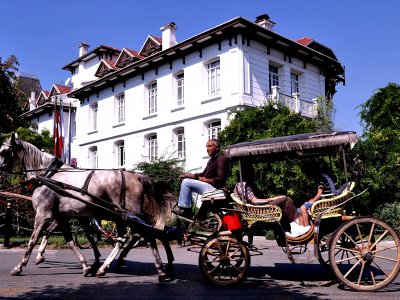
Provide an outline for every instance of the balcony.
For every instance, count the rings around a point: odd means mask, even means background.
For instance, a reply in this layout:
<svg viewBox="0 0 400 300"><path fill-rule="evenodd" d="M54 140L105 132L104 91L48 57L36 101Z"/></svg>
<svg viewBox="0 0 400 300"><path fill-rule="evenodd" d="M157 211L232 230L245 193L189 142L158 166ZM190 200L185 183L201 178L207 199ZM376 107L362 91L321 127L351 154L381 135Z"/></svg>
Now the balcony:
<svg viewBox="0 0 400 300"><path fill-rule="evenodd" d="M291 96L280 93L275 93L274 88L272 94L266 94L266 102L273 102L280 103L288 107L292 111L296 113L300 113L303 117L313 118L317 115L317 100L309 101L300 99L300 94L295 93Z"/></svg>

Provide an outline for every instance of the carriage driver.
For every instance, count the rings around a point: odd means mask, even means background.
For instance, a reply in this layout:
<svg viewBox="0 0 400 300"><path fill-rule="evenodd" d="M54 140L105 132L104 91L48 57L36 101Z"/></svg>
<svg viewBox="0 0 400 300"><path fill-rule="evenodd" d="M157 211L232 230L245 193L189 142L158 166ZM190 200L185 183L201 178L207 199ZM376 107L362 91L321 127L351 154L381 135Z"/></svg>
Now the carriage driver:
<svg viewBox="0 0 400 300"><path fill-rule="evenodd" d="M178 204L178 207L173 212L178 215L187 219L193 220L192 201L192 193L194 192L201 195L205 192L208 192L223 188L225 186L228 175L229 175L230 165L227 159L220 151L221 145L219 141L215 139L210 139L206 144L207 153L211 157L202 173L188 173L179 175L179 179L183 180L180 189Z"/></svg>

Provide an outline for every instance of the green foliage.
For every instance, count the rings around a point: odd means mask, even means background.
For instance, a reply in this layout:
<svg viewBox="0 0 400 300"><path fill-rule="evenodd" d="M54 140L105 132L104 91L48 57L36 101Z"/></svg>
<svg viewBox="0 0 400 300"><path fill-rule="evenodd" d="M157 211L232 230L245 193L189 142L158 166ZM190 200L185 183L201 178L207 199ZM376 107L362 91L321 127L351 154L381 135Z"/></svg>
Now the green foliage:
<svg viewBox="0 0 400 300"><path fill-rule="evenodd" d="M152 178L165 182L174 191L176 195L178 195L180 186L180 181L178 180L178 176L184 173L184 169L180 165L179 159L174 158L170 158L160 157L160 158L151 162L141 162L136 165L135 169L141 170L142 172Z"/></svg>
<svg viewBox="0 0 400 300"><path fill-rule="evenodd" d="M21 126L27 126L27 122L19 117L22 113L23 103L25 99L23 94L18 87L18 81L16 80L15 71L17 71L18 61L16 57L12 55L3 62L0 56L0 128L0 133L5 133L13 131L17 128Z"/></svg>
<svg viewBox="0 0 400 300"><path fill-rule="evenodd" d="M53 138L50 134L50 131L46 129L43 129L40 134L27 128L21 128L21 127L16 130L18 137L19 138L30 143L34 145L43 151L50 153L53 153L53 148L54 142Z"/></svg>
<svg viewBox="0 0 400 300"><path fill-rule="evenodd" d="M318 97L317 100L317 113L314 119L314 121L316 125L316 131L326 132L328 131L332 131L334 126L333 125L333 119L335 111L332 100L326 98Z"/></svg>
<svg viewBox="0 0 400 300"><path fill-rule="evenodd" d="M368 192L362 196L360 201L367 211L372 212L378 207L386 203L393 203L400 202L400 160L400 86L390 82L386 87L378 89L366 102L362 104L360 114L363 127L363 132L362 139L357 147L358 157L357 155L358 167L360 174L360 187L363 189L368 188Z"/></svg>
<svg viewBox="0 0 400 300"><path fill-rule="evenodd" d="M392 203L385 203L378 207L379 208L375 211L374 216L382 220L383 220L392 226L399 235L400 233L400 202L396 202Z"/></svg>
<svg viewBox="0 0 400 300"><path fill-rule="evenodd" d="M223 145L228 145L257 139L283 136L317 131L322 129L322 125L326 129L330 128L331 124L328 113L332 108L330 104L320 111L318 120L305 118L298 114L293 113L285 106L273 103L269 103L262 107L250 108L246 108L235 113L229 125L217 136ZM303 172L308 166L312 165L321 166L321 170L328 168L334 175L339 170L344 169L339 166L340 160L334 157L331 161L326 157L297 160L292 159L275 161L256 161L257 158L253 157L250 161L245 161L242 163L255 163L256 175L256 184L265 195L271 195L284 194L289 196L298 201L304 201L316 191L316 176L310 177ZM238 169L238 165L233 165L232 174L229 178L227 184L229 188L232 188L236 182L236 172ZM345 178L340 174L337 181L340 182Z"/></svg>
<svg viewBox="0 0 400 300"><path fill-rule="evenodd" d="M269 103L264 106L251 108L245 108L244 110L235 112L229 125L218 135L218 139L225 145L251 140L288 135L299 133L312 132L316 130L316 125L314 121L304 118L298 114L292 113L290 112L289 108L280 104Z"/></svg>

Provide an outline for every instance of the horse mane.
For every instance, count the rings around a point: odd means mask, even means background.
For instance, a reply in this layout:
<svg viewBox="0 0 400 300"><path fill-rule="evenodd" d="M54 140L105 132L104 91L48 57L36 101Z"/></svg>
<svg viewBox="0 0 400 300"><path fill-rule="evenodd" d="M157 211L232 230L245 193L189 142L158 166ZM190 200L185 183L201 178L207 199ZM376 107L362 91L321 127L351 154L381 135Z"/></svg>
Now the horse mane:
<svg viewBox="0 0 400 300"><path fill-rule="evenodd" d="M161 229L163 229L167 221L171 219L173 215L172 210L176 202L176 198L173 194L171 189L165 182L152 179L144 175L138 175L138 179L141 183L143 187L144 194L150 195L151 198L154 199L157 205L154 205L154 202L150 201L150 205L148 213L152 218L151 222L154 227Z"/></svg>
<svg viewBox="0 0 400 300"><path fill-rule="evenodd" d="M38 149L37 147L30 143L22 140L17 139L15 140L17 147L18 158L23 166L27 170L36 170L27 173L28 178L34 174L42 171L42 169L46 169L51 164L55 157L49 154Z"/></svg>

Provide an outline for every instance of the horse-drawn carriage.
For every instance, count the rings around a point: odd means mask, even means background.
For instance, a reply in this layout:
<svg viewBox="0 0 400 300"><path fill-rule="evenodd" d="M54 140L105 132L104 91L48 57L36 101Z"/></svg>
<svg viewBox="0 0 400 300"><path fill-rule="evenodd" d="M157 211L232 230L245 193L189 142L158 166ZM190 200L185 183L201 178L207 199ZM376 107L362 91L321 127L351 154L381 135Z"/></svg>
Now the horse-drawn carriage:
<svg viewBox="0 0 400 300"><path fill-rule="evenodd" d="M203 203L194 219L185 229L184 235L192 244L189 249L196 247L199 253L199 265L201 273L208 281L221 285L235 284L245 279L250 267L251 253L262 254L253 243L252 226L261 223L273 229L278 245L282 247L291 262L299 262L302 255L313 245L313 257L329 269L341 283L355 290L370 291L383 288L395 279L400 269L400 239L394 230L386 223L375 218L348 216L342 211L346 204L357 196L354 192L354 183L348 180L344 152L358 141L354 132L334 132L297 135L249 142L229 146L224 149L225 156L238 163L240 171L243 164L249 163L256 157L266 157L272 159L299 157L314 155L342 153L346 180L340 192L317 202L311 208L312 227L309 231L297 238L286 235L281 223L282 211L277 205L252 205L234 194L226 195L219 190L203 196ZM176 200L165 186L144 176L120 170L82 170L59 164L51 155L42 152L30 144L12 137L0 148L0 168L10 171L19 160L29 175L34 175L37 186L32 197L32 202L36 213L34 230L26 251L20 263L11 271L11 275L19 275L27 263L33 248L49 221L51 230L60 225L68 245L77 255L86 275L90 268L74 242L67 223L70 217L97 217L117 221L117 228L130 227L148 242L154 256L160 280L165 280L172 267L173 256L169 243L181 231L174 228L164 229ZM119 233L121 239L117 240L115 247L96 275L103 275L124 244L123 232ZM168 265L165 274L155 239L161 240L167 253Z"/></svg>
<svg viewBox="0 0 400 300"><path fill-rule="evenodd" d="M386 286L396 278L400 269L400 239L392 227L377 218L347 215L344 210L345 205L357 196L354 191L355 183L348 180L345 151L353 146L358 141L355 132L332 132L305 134L259 140L231 145L224 149L224 155L237 163L240 171L244 164L250 164L257 158L263 157L269 160L299 158L320 155L342 154L346 181L335 194L328 195L311 206L311 229L297 238L286 235L281 223L282 215L281 207L274 205L253 205L240 198L234 193L227 195L226 199L206 195L203 200L212 212L207 223L213 225L210 230L215 232L208 236L196 240L201 246L199 253L199 265L202 275L211 282L222 285L232 285L245 279L250 266L250 253L260 254L252 239L252 225L261 223L264 227L273 229L277 244L283 248L292 263L318 261L333 273L334 277L349 288L361 291L371 291L380 289ZM230 201L233 206L221 205L220 201ZM189 226L189 236L197 237L196 232L191 231ZM213 202L217 209L211 208Z"/></svg>

